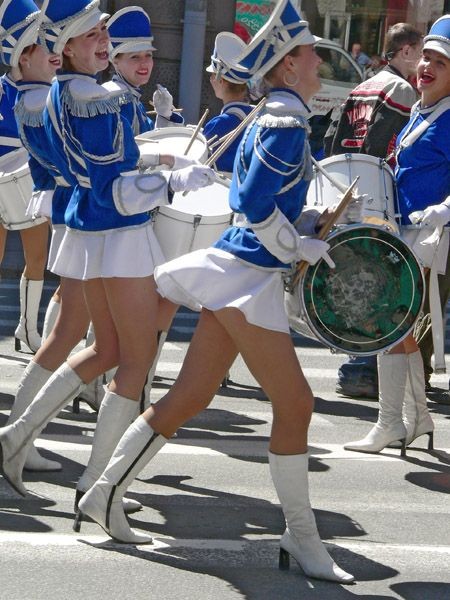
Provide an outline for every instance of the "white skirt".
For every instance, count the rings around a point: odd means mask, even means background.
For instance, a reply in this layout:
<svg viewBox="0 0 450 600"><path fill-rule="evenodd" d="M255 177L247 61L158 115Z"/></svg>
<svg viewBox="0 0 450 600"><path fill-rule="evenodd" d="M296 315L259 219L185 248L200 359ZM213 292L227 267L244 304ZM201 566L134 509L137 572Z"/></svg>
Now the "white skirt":
<svg viewBox="0 0 450 600"><path fill-rule="evenodd" d="M64 236L66 229L65 225L52 225L52 231L49 251L47 267L50 272L55 273L54 268L54 264L59 251L60 246Z"/></svg>
<svg viewBox="0 0 450 600"><path fill-rule="evenodd" d="M136 277L147 277L152 275L156 266L166 261L153 231L152 222L149 221L143 225L121 229L95 232L87 232L66 228L56 256L52 266L52 272L63 277L84 280L99 278L121 277L125 278Z"/></svg>
<svg viewBox="0 0 450 600"><path fill-rule="evenodd" d="M197 311L205 308L214 311L227 307L234 307L242 311L248 323L267 329L289 334L289 325L284 306L284 296L283 275L281 271L260 268L241 261L231 254L216 248L208 248L189 253L157 267L154 274L159 293L173 302Z"/></svg>

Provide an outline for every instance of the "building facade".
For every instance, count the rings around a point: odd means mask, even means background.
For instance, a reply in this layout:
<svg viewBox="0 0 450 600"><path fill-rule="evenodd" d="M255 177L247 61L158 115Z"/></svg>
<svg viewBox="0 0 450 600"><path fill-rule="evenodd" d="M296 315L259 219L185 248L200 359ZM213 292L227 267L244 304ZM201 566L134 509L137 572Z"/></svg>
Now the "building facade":
<svg viewBox="0 0 450 600"><path fill-rule="evenodd" d="M220 104L214 97L205 68L209 62L216 34L221 31L235 31L244 39L255 32L267 19L276 0L134 0L102 0L103 8L112 13L125 6L139 4L148 12L151 18L156 48L154 69L145 97L146 101L157 83L162 83L172 92L176 104L182 104L187 122L195 123L207 106L213 114L220 111ZM300 8L315 34L335 41L349 51L354 42L361 42L363 51L370 56L381 54L386 30L395 22L408 22L418 27L425 33L436 18L450 11L450 0L292 0Z"/></svg>

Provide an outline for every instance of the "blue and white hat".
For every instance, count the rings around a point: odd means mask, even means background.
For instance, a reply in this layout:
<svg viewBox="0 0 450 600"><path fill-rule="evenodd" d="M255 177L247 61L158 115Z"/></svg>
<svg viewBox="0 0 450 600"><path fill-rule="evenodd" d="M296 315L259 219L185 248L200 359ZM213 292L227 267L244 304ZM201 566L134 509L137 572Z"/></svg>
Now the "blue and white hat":
<svg viewBox="0 0 450 600"><path fill-rule="evenodd" d="M25 48L35 43L37 40L40 22L40 11L37 5L31 0L3 0L0 9L0 58L1 62L12 67L18 66L20 56Z"/></svg>
<svg viewBox="0 0 450 600"><path fill-rule="evenodd" d="M310 32L308 22L303 19L290 0L279 0L266 24L258 31L249 43L242 55L237 60L237 66L247 69L253 75L262 76L281 60L286 54L296 46L313 44L321 39Z"/></svg>
<svg viewBox="0 0 450 600"><path fill-rule="evenodd" d="M49 52L57 54L62 54L64 47L69 39L76 37L85 33L110 16L99 9L99 0L49 0L43 19L42 27L45 44Z"/></svg>
<svg viewBox="0 0 450 600"><path fill-rule="evenodd" d="M110 55L113 59L118 53L125 53L147 51L153 51L157 49L153 46L153 38L150 19L145 10L137 6L130 6L119 10L108 22L107 26L109 31L111 47Z"/></svg>
<svg viewBox="0 0 450 600"><path fill-rule="evenodd" d="M442 54L447 58L450 59L450 14L447 14L438 19L432 26L428 34L424 38L424 44L423 49L430 49Z"/></svg>
<svg viewBox="0 0 450 600"><path fill-rule="evenodd" d="M211 63L206 69L207 72L215 74L217 79L222 78L230 82L240 84L248 82L251 75L247 70L239 70L234 64L236 60L245 50L247 46L243 40L233 33L227 32L221 32L216 37L214 50L211 59Z"/></svg>

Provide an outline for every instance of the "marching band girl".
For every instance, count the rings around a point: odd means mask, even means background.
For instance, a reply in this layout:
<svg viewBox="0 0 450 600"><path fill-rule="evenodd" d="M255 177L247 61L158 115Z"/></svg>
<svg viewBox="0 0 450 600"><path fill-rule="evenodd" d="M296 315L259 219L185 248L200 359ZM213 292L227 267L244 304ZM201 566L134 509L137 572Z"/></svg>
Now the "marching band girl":
<svg viewBox="0 0 450 600"><path fill-rule="evenodd" d="M153 67L153 38L150 19L146 12L139 6L130 6L120 10L108 20L107 26L110 37L111 50L110 57L115 70L112 80L128 95L131 102L125 100L121 109L131 124L135 135L155 129L155 122L148 116L141 99L143 86L149 82ZM184 118L173 110L173 98L166 88L158 84L158 88L153 95L153 105L157 114L156 127L161 128L169 126L184 125ZM108 89L108 83L104 86Z"/></svg>
<svg viewBox="0 0 450 600"><path fill-rule="evenodd" d="M4 476L19 493L26 494L21 477L25 457L31 443L43 428L80 390L84 384L117 365L118 369L109 385L100 409L88 471L78 489L77 499L102 470L118 440L138 411L138 401L155 349L160 316L164 316L164 304L171 305L158 297L152 275L155 265L165 261L153 232L149 212L153 207L170 202L173 192L197 189L211 182L215 173L207 167L194 165L177 170L147 174L138 172L139 153L131 127L120 111L120 95L109 92L96 83L96 74L107 67L109 38L105 23L106 16L99 10L97 1L74 0L69 4L54 0L49 3L43 25L50 43L57 37L63 48L63 71L52 85L44 122L53 159L63 176L75 181L74 191L65 213L66 231L53 266L55 272L62 276L81 280L95 334L94 344L71 357L53 373L22 417L0 431Z"/></svg>
<svg viewBox="0 0 450 600"><path fill-rule="evenodd" d="M214 51L211 57L211 63L205 70L210 73L210 83L217 98L223 102L223 107L220 114L209 120L205 125L203 133L207 140L220 139L235 130L241 122L251 111L254 107L250 105L247 84L250 74L233 68L232 63L242 52L246 45L237 35L227 32L220 32L216 38ZM231 178L235 156L243 133L235 139L218 159L215 164L218 171Z"/></svg>
<svg viewBox="0 0 450 600"><path fill-rule="evenodd" d="M450 141L448 135L450 128L450 15L445 15L433 24L428 35L424 39L423 53L418 65L417 84L422 99L412 110L410 120L398 137L396 179L402 223L402 236L411 244L426 268L438 266L444 273L448 259L448 231L443 230L450 220ZM406 339L387 354L378 356L379 402L379 411L377 423L363 439L345 445L345 449L363 452L378 452L394 442L402 442L403 448L422 435L429 435L429 448L433 448L433 436L434 424L428 411L422 358L414 337L411 333ZM411 223L420 224L420 229L409 229Z"/></svg>
<svg viewBox="0 0 450 600"><path fill-rule="evenodd" d="M265 112L246 129L235 165L230 193L230 205L239 215L239 222L227 230L213 248L197 251L156 268L155 277L160 293L175 302L201 309L200 319L179 376L168 394L136 420L124 434L103 474L80 502L78 520L85 514L97 521L112 537L123 542L135 543L137 534L130 528L122 508L122 497L129 484L179 427L209 404L238 350L272 402L274 415L269 454L270 470L286 517L287 527L281 541L281 566L286 567L292 554L308 576L344 583L353 582L353 577L335 564L320 540L308 496L308 468L307 435L313 404L313 396L299 364L290 335L283 299L283 276L297 260L305 260L313 264L321 258L329 262L328 243L299 234L292 224L301 214L311 174L306 103L320 86L318 71L320 60L314 49L314 37L289 0L282 0L275 8L267 24L253 39L240 62L253 73L265 74L270 89Z"/></svg>
<svg viewBox="0 0 450 600"><path fill-rule="evenodd" d="M21 141L30 154L29 163L35 190L31 204L31 210L41 216L46 216L52 219L52 236L49 263L50 271L53 258L56 256L64 228L64 212L72 192L70 185L62 176L53 163L43 124L43 112L52 80L56 72L61 66L61 57L55 53L50 53L41 45L32 42L20 54L18 62L21 78L17 83L18 94L14 112ZM25 370L20 382L8 422L12 423L23 414L35 396L56 368L60 366L73 348L84 337L89 321L89 317L84 299L81 282L73 279L62 279L59 294L62 307L55 329L44 341ZM31 446L25 465L25 469L41 471L59 470L62 466L54 461L47 460L39 454L35 447ZM40 18L29 25L29 29L33 28L35 41L37 41ZM28 31L28 43L33 41ZM28 4L22 4L23 8L29 9ZM53 313L54 303L48 312ZM15 11L19 6L15 1ZM35 6L34 11L40 10Z"/></svg>
<svg viewBox="0 0 450 600"><path fill-rule="evenodd" d="M0 79L0 113L2 117L0 124L0 157L7 155L22 147L18 132L14 114L14 107L17 96L17 82L21 77L19 59L25 47L34 42L38 24L39 10L33 0L4 0L0 8L0 19L2 30L0 37L1 51L0 60L12 69ZM25 267L20 280L20 320L15 332L15 349L20 351L22 342L33 352L37 351L41 343L41 338L37 329L38 312L42 293L44 272L47 256L47 248L49 227L46 219L40 217L30 226L31 218L20 231L25 261ZM0 260L4 258L7 230L0 223ZM7 197L2 202L18 202L17 198Z"/></svg>

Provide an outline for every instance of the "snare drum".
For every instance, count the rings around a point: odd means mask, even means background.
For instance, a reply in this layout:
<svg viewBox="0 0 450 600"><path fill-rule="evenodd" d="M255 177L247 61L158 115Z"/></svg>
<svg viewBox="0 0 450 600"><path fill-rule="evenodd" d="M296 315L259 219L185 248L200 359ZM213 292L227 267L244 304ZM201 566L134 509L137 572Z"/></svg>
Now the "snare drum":
<svg viewBox="0 0 450 600"><path fill-rule="evenodd" d="M34 218L26 214L27 208L32 196L33 188L33 183L28 165L28 152L23 148L9 153L0 158L0 220L3 227L9 230L19 230L29 228L45 222L45 218Z"/></svg>
<svg viewBox="0 0 450 600"><path fill-rule="evenodd" d="M348 188L356 176L360 176L357 186L358 194L367 194L363 201L362 222L377 225L389 224L391 229L397 232L395 190L394 175L389 166L381 159L373 156L361 154L345 154L334 156L320 161L320 166L335 179ZM306 202L306 206L321 206L328 207L338 202L339 191L326 176L314 168L314 175L309 187Z"/></svg>
<svg viewBox="0 0 450 600"><path fill-rule="evenodd" d="M353 355L370 355L385 351L397 344L408 335L421 311L424 297L424 279L422 270L416 257L400 237L379 226L352 225L338 228L326 239L330 246L329 254L337 266L331 270L323 259L307 269L293 296L288 297L286 304L290 325L295 331L308 336L308 330L328 347Z"/></svg>
<svg viewBox="0 0 450 600"><path fill-rule="evenodd" d="M190 192L185 196L181 193L175 194L171 205L159 207L154 212L154 231L165 257L167 261L192 251L209 247L214 244L231 223L232 215L228 200L228 187L226 183L216 182L195 192Z"/></svg>
<svg viewBox="0 0 450 600"><path fill-rule="evenodd" d="M142 152L158 152L161 154L178 155L180 156L184 154L192 136L194 129L186 126L168 127L157 129L140 134L136 141L139 147L143 145ZM195 159L202 163L205 162L208 156L208 148L206 138L199 131L187 155L190 158ZM152 149L150 142L154 142L156 146L155 150ZM146 141L143 141L144 137Z"/></svg>

